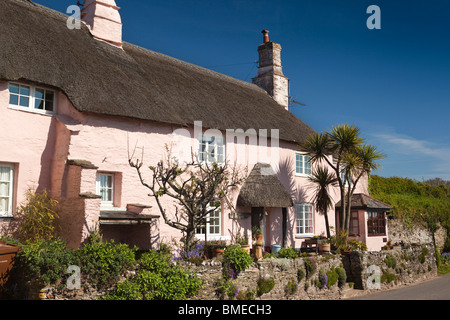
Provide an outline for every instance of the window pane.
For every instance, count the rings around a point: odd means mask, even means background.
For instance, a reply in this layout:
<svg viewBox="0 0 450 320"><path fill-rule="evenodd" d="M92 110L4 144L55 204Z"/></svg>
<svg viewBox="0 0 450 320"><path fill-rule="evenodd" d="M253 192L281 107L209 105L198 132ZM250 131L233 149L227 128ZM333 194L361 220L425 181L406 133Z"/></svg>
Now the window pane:
<svg viewBox="0 0 450 320"><path fill-rule="evenodd" d="M44 109L44 100L36 99L35 100L35 104L34 108L37 109L45 110Z"/></svg>
<svg viewBox="0 0 450 320"><path fill-rule="evenodd" d="M9 199L7 198L0 198L0 213L2 212L4 213L9 211Z"/></svg>
<svg viewBox="0 0 450 320"><path fill-rule="evenodd" d="M0 197L9 197L9 193L10 187L9 182L1 182L0 185Z"/></svg>
<svg viewBox="0 0 450 320"><path fill-rule="evenodd" d="M30 96L30 87L24 86L20 86L20 95L29 96Z"/></svg>
<svg viewBox="0 0 450 320"><path fill-rule="evenodd" d="M12 105L18 105L19 103L19 96L12 94L11 93L10 98L9 104Z"/></svg>
<svg viewBox="0 0 450 320"><path fill-rule="evenodd" d="M45 90L40 89L36 89L35 92L35 98L40 99L44 99Z"/></svg>
<svg viewBox="0 0 450 320"><path fill-rule="evenodd" d="M29 107L29 97L21 96L20 97L20 101L19 105L23 107Z"/></svg>
<svg viewBox="0 0 450 320"><path fill-rule="evenodd" d="M10 93L20 94L19 93L19 86L15 84L9 84L9 89Z"/></svg>
<svg viewBox="0 0 450 320"><path fill-rule="evenodd" d="M46 91L45 95L45 99L48 100L49 100L53 101L54 99L54 93L51 91Z"/></svg>
<svg viewBox="0 0 450 320"><path fill-rule="evenodd" d="M49 111L53 111L53 101L51 100L46 100L45 105L45 110Z"/></svg>

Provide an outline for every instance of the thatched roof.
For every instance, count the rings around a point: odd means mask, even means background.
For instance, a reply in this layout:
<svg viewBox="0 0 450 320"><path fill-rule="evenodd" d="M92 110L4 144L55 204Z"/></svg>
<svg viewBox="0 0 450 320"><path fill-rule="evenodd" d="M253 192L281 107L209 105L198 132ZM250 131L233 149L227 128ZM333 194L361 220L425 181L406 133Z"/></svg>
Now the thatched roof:
<svg viewBox="0 0 450 320"><path fill-rule="evenodd" d="M353 194L351 201L352 208L357 209L372 209L389 210L393 208L390 205L383 202L367 195L365 194L360 193L358 194ZM336 208L340 208L341 206L341 201L339 201L335 206Z"/></svg>
<svg viewBox="0 0 450 320"><path fill-rule="evenodd" d="M123 50L97 40L93 39L87 27L83 23L81 30L71 30L67 28L67 15L55 11L26 0L0 0L0 80L25 80L53 87L63 91L76 109L82 112L128 117L180 125L191 125L196 121L203 121L203 128L232 129L269 129L280 129L280 139L289 141L302 142L315 131L279 105L264 90L253 84L235 79L128 43L123 43Z"/></svg>
<svg viewBox="0 0 450 320"><path fill-rule="evenodd" d="M269 164L257 163L247 178L240 191L237 201L237 206L248 207L289 207L293 206L292 198L279 179L277 175Z"/></svg>

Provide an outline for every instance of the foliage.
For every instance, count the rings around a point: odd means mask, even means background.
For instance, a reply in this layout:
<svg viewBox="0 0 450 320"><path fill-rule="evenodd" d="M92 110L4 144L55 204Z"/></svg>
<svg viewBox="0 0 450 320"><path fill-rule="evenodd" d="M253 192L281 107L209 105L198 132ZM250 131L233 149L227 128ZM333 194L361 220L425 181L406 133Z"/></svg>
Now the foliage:
<svg viewBox="0 0 450 320"><path fill-rule="evenodd" d="M194 295L201 288L202 284L201 280L196 277L195 274L189 272L176 265L171 265L170 261L171 257L169 255L152 250L142 254L141 258L139 259L137 273L133 276L121 283L113 290L106 294L102 299L107 300L184 300Z"/></svg>
<svg viewBox="0 0 450 320"><path fill-rule="evenodd" d="M311 257L309 257L304 259L306 274L306 278L307 280L311 278L316 271L317 269L317 264L315 260Z"/></svg>
<svg viewBox="0 0 450 320"><path fill-rule="evenodd" d="M20 241L24 242L28 240L35 241L43 239L48 240L55 236L58 230L59 225L58 206L58 201L49 197L47 191L44 190L40 193L34 192L30 189L27 189L25 196L25 201L19 205L16 216L18 225L17 236L16 236Z"/></svg>
<svg viewBox="0 0 450 320"><path fill-rule="evenodd" d="M256 294L255 290L252 289L248 289L244 291L239 291L236 297L237 300L254 300L255 298L255 294Z"/></svg>
<svg viewBox="0 0 450 320"><path fill-rule="evenodd" d="M236 273L236 277L239 272L244 271L252 264L253 260L246 250L242 249L239 245L231 245L227 246L224 252L224 257L223 262L224 266L229 265Z"/></svg>
<svg viewBox="0 0 450 320"><path fill-rule="evenodd" d="M298 252L293 249L295 248L290 247L288 248L281 248L278 253L278 257L281 258L295 259L296 258L299 256Z"/></svg>
<svg viewBox="0 0 450 320"><path fill-rule="evenodd" d="M383 261L384 261L384 262L387 266L388 267L394 269L396 268L397 262L395 257L391 255L387 255Z"/></svg>
<svg viewBox="0 0 450 320"><path fill-rule="evenodd" d="M185 246L180 247L182 248L177 248L177 250L178 256L174 256L173 260L184 260L198 265L202 263L203 262L203 258L205 254L206 247L204 242L197 242L194 247L189 248Z"/></svg>
<svg viewBox="0 0 450 320"><path fill-rule="evenodd" d="M326 273L328 281L327 286L328 290L329 289L337 283L339 278L339 275L336 269L335 268L331 268L331 270L330 270Z"/></svg>
<svg viewBox="0 0 450 320"><path fill-rule="evenodd" d="M326 167L319 166L313 170L312 175L308 179L314 186L314 197L313 202L315 205L315 209L320 213L324 215L327 235L328 240L331 236L329 221L328 216L328 210L333 208L334 203L333 203L331 194L329 188L337 186L337 180L333 173L328 171Z"/></svg>
<svg viewBox="0 0 450 320"><path fill-rule="evenodd" d="M141 171L143 163L143 154L141 159L133 159L134 153L128 157L130 166L136 168L141 184L150 191L149 196L153 197L166 224L182 232L185 236L185 244L189 250L195 245L195 237L196 229L205 226L208 216L221 206L221 200L227 196L229 192L241 184L244 180L243 176L235 167L231 168L227 163L222 165L215 162L211 163L199 161L193 157L189 162L179 161L174 157L170 155L171 150L166 145L167 157L158 162L156 166L150 166L151 175L150 182L145 181ZM175 202L175 206L164 204L163 198L170 198Z"/></svg>
<svg viewBox="0 0 450 320"><path fill-rule="evenodd" d="M138 248L129 248L129 246L125 244L118 244L114 243L114 240L107 242L102 241L100 235L95 232L90 235L86 244L81 248L78 251L81 263L81 267L84 276L88 278L92 284L102 287L111 285L117 282L122 274L135 265L135 253Z"/></svg>
<svg viewBox="0 0 450 320"><path fill-rule="evenodd" d="M346 272L344 268L336 268L336 271L338 275L338 286L341 288L345 285L347 278Z"/></svg>
<svg viewBox="0 0 450 320"><path fill-rule="evenodd" d="M411 226L415 223L420 223L427 226L435 220L439 221L444 228L450 229L450 188L444 185L434 186L407 178L393 177L388 178L372 175L369 180L369 190L371 195L380 200L389 204L394 208L391 211L391 215L396 218Z"/></svg>
<svg viewBox="0 0 450 320"><path fill-rule="evenodd" d="M317 287L321 288L321 289L325 288L328 284L328 277L326 272L322 269L320 270L319 271L318 282L316 283Z"/></svg>
<svg viewBox="0 0 450 320"><path fill-rule="evenodd" d="M239 291L234 282L232 278L227 278L221 277L223 278L218 279L216 283L217 288L216 292L222 299L226 296L230 299L234 299L239 293Z"/></svg>
<svg viewBox="0 0 450 320"><path fill-rule="evenodd" d="M371 171L379 167L378 161L385 157L382 153L378 152L375 146L365 144L364 139L360 137L360 129L352 125L341 125L333 126L331 130L309 136L306 142L301 144L301 147L308 155L312 164L318 164L323 163L327 165L332 169L335 180L339 185L341 202L340 219L339 224L341 229L348 230L350 221L351 201L352 196L360 179L365 175L370 174ZM331 153L333 156L333 161L328 157Z"/></svg>
<svg viewBox="0 0 450 320"><path fill-rule="evenodd" d="M286 295L292 295L296 293L298 288L297 281L296 283L295 279L290 279L286 285L284 289L285 296Z"/></svg>
<svg viewBox="0 0 450 320"><path fill-rule="evenodd" d="M300 267L297 271L297 282L299 282L304 279L305 275L305 271L302 269Z"/></svg>
<svg viewBox="0 0 450 320"><path fill-rule="evenodd" d="M56 283L58 280L67 278L70 275L66 275L67 268L71 265L79 265L79 258L74 250L67 248L66 243L62 240L58 238L53 238L49 240L40 239L34 242L28 241L20 245L21 249L17 254L14 261L14 266L11 270L10 276L6 285L6 290L11 291L15 287L19 295L22 295L31 281L35 281L43 284L43 285Z"/></svg>
<svg viewBox="0 0 450 320"><path fill-rule="evenodd" d="M275 283L273 278L264 278L262 277L257 280L257 294L259 297L266 293L270 292L273 288Z"/></svg>
<svg viewBox="0 0 450 320"><path fill-rule="evenodd" d="M419 262L422 264L426 261L426 256L429 252L430 251L426 248L423 248L421 253L418 257Z"/></svg>

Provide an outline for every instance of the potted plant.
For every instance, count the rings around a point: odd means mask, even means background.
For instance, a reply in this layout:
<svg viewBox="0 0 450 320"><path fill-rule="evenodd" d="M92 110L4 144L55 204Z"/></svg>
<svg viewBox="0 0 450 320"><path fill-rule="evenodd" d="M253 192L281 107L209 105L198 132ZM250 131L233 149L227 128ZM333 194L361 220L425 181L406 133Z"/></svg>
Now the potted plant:
<svg viewBox="0 0 450 320"><path fill-rule="evenodd" d="M255 226L252 229L252 234L254 239L256 240L261 239L261 241L263 237L261 229Z"/></svg>
<svg viewBox="0 0 450 320"><path fill-rule="evenodd" d="M208 241L207 245L210 250L212 258L217 257L219 257L223 255L225 247L226 247L226 241L220 240L216 240L218 241Z"/></svg>
<svg viewBox="0 0 450 320"><path fill-rule="evenodd" d="M248 242L248 238L247 235L242 235L239 233L238 233L235 238L236 245L237 244L241 246L241 248L242 248L249 253L250 253L250 246Z"/></svg>
<svg viewBox="0 0 450 320"><path fill-rule="evenodd" d="M319 240L318 247L319 245L319 251L322 252L330 252L331 250L331 244L329 239L321 239L323 240Z"/></svg>

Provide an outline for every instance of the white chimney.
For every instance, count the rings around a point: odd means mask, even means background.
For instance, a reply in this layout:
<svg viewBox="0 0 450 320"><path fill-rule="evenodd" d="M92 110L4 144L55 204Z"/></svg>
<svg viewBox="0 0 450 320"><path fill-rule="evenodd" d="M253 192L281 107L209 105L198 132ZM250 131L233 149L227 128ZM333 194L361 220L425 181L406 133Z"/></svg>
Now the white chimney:
<svg viewBox="0 0 450 320"><path fill-rule="evenodd" d="M277 43L269 41L269 31L263 29L263 43L258 47L259 59L259 68L257 76L252 79L254 84L255 84L266 90L281 106L288 110L289 108L289 80L283 75L281 61L281 45Z"/></svg>
<svg viewBox="0 0 450 320"><path fill-rule="evenodd" d="M118 47L122 47L122 24L119 9L114 0L84 0L83 7L81 11L81 19L90 27L90 31L94 38L107 42Z"/></svg>

